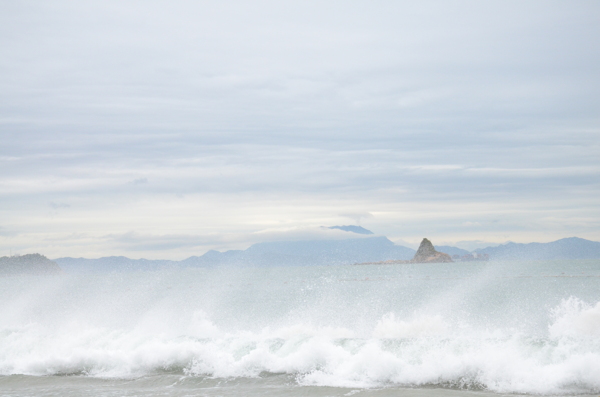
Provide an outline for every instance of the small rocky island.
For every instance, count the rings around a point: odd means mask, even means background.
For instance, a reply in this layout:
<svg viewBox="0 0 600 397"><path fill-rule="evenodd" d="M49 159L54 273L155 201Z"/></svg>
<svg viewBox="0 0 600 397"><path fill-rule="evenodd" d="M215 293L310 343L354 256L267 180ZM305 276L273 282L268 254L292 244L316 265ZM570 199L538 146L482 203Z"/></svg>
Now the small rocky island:
<svg viewBox="0 0 600 397"><path fill-rule="evenodd" d="M42 255L35 253L37 254L33 254L9 256L0 257L0 276L11 275L31 274L38 275L62 274L63 271L56 262L53 261Z"/></svg>
<svg viewBox="0 0 600 397"><path fill-rule="evenodd" d="M411 260L390 260L378 262L373 262L359 263L360 265L375 264L399 264L422 263L446 263L453 262L452 258L448 254L436 251L431 241L424 237L417 251L414 256Z"/></svg>
<svg viewBox="0 0 600 397"><path fill-rule="evenodd" d="M441 263L454 262L448 254L436 251L432 243L426 238L424 238L421 243L415 255L411 261L410 259L410 263Z"/></svg>

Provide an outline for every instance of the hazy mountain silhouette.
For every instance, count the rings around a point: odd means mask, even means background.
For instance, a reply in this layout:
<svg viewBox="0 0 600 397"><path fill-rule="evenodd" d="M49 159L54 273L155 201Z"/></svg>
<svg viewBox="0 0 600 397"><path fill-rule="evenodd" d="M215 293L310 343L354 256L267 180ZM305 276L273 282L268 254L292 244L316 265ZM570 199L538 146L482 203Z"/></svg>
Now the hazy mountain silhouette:
<svg viewBox="0 0 600 397"><path fill-rule="evenodd" d="M222 252L211 250L200 256L193 256L181 261L133 259L122 256L116 256L93 259L65 257L53 260L66 272L90 272L154 270L171 266L182 266L187 267L228 265L235 266L283 266L306 265L337 265L394 260L410 260L415 254L415 250L395 244L384 236L340 240L288 241L257 243L245 250L233 250ZM571 237L548 243L532 243L526 244L508 243L503 245L478 249L472 252L480 254L488 254L491 260L577 259L600 258L600 243L579 238ZM450 246L437 246L435 250L451 255L468 255L469 251Z"/></svg>
<svg viewBox="0 0 600 397"><path fill-rule="evenodd" d="M445 253L451 256L456 255L457 255L461 256L470 254L470 251L456 247L450 246L438 246L436 245L435 247L437 251Z"/></svg>
<svg viewBox="0 0 600 397"><path fill-rule="evenodd" d="M210 251L199 257L191 257L181 262L188 264L201 265L207 264L272 265L317 265L350 264L372 260L405 259L411 259L415 252L413 249L397 245L385 237L380 237L339 240L298 241L267 242L254 244L245 251L227 251L222 253L215 251Z"/></svg>
<svg viewBox="0 0 600 397"><path fill-rule="evenodd" d="M176 266L180 263L176 261L162 260L132 259L122 256L112 256L95 259L65 257L53 260L60 265L62 269L68 272L125 271L148 270L155 270L169 266Z"/></svg>
<svg viewBox="0 0 600 397"><path fill-rule="evenodd" d="M255 244L245 250L233 250L222 252L211 250L200 256L193 256L181 261L153 260L141 259L135 260L120 256L107 257L96 259L74 258L59 258L55 260L65 271L81 271L85 272L104 271L118 271L151 270L168 266L206 266L229 265L256 266L301 265L322 265L349 264L370 261L380 261L392 259L409 259L414 256L415 250L402 246L397 245L385 237L373 237L339 240L297 241L268 242Z"/></svg>
<svg viewBox="0 0 600 397"><path fill-rule="evenodd" d="M51 260L44 256L36 253L37 254L31 254L10 256L0 257L0 275L38 274L59 274L63 272L61 268L56 262Z"/></svg>
<svg viewBox="0 0 600 397"><path fill-rule="evenodd" d="M332 226L327 228L330 229L337 229L349 232L360 234L370 235L374 234L373 232L364 228L360 226L352 225L345 225L343 226Z"/></svg>
<svg viewBox="0 0 600 397"><path fill-rule="evenodd" d="M585 259L600 258L600 242L596 242L576 237L570 237L547 243L533 243L523 244L510 242L506 244L494 247L490 247L475 250L476 253L488 254L491 260L511 259L538 260L561 259Z"/></svg>

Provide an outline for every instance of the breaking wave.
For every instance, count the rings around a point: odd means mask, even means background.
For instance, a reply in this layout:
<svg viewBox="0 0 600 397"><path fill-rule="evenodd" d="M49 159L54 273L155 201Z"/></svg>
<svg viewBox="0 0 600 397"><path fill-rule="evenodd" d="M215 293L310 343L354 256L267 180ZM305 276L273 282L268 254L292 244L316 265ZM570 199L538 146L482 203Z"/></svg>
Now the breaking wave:
<svg viewBox="0 0 600 397"><path fill-rule="evenodd" d="M19 328L3 329L0 334L0 373L4 375L15 374L43 375L74 374L101 377L133 377L165 371L180 372L188 376L233 377L256 377L266 372L293 374L301 385L357 387L379 387L389 385L414 387L432 385L445 387L488 390L498 392L553 394L558 393L598 393L600 388L600 304L590 305L571 297L549 312L553 318L546 337L536 337L496 330L477 331L466 326L454 326L439 316L416 315L412 318L402 318L392 313L385 314L373 326L372 334L361 338L350 329L341 327L317 327L306 323L271 329L267 327L257 332L245 331L228 332L219 328L201 311L194 312L179 336L156 333L142 327L127 330L91 327L81 323L73 322L51 330L33 322Z"/></svg>
<svg viewBox="0 0 600 397"><path fill-rule="evenodd" d="M72 375L91 378L136 379L149 376L167 380L174 375L193 381L232 379L289 379L294 385L364 388L397 387L428 388L432 387L490 391L499 393L566 394L600 393L600 300L596 262L567 263L534 262L510 264L419 265L367 267L362 266L224 269L177 269L165 271L43 277L0 278L0 375L21 374L31 376Z"/></svg>

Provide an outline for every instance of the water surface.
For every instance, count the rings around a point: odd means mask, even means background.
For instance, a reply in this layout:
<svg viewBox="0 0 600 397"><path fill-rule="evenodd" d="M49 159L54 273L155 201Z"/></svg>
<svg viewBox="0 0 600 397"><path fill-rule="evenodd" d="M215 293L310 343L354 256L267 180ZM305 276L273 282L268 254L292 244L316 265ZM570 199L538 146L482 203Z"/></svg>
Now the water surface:
<svg viewBox="0 0 600 397"><path fill-rule="evenodd" d="M0 279L0 389L13 396L68 395L117 396L251 395L384 396L530 394L557 395L600 394L600 260L572 261L480 262L441 264L227 268L179 268L145 272L68 275L48 277L6 277Z"/></svg>

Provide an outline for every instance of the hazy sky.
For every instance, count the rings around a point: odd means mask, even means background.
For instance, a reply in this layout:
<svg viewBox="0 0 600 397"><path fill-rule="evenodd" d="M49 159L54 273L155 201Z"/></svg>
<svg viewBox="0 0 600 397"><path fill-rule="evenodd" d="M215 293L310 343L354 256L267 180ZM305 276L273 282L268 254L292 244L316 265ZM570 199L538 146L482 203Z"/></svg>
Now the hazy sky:
<svg viewBox="0 0 600 397"><path fill-rule="evenodd" d="M414 243L427 236L436 244L473 240L496 242L550 241L571 235L600 241L600 1L424 1L173 2L163 1L58 1L50 2L4 1L0 3L0 254L39 252L51 257L125 255L131 257L180 259L212 249L244 249L254 242L278 239L335 238L346 232L322 230L320 226L359 224L394 241Z"/></svg>

